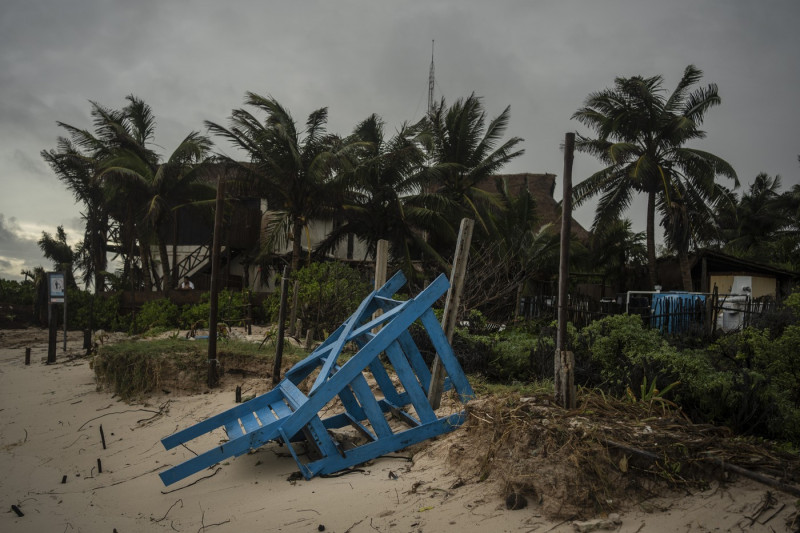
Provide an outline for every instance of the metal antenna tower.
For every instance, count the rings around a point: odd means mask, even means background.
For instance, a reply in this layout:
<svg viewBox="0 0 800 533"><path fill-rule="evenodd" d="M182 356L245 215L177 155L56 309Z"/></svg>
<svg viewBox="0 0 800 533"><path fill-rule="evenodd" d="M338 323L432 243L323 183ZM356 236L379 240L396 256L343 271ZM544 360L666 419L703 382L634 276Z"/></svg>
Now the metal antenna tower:
<svg viewBox="0 0 800 533"><path fill-rule="evenodd" d="M435 81L434 54L434 46L435 40L432 40L432 51L430 68L429 75L428 100L428 114L431 115L433 108L434 89Z"/></svg>

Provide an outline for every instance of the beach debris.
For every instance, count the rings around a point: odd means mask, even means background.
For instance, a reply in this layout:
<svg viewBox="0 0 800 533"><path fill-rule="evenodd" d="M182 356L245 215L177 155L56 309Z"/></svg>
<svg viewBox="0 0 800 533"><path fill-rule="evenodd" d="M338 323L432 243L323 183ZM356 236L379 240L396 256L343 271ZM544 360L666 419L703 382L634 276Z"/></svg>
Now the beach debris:
<svg viewBox="0 0 800 533"><path fill-rule="evenodd" d="M11 507L12 511L14 511L17 515L18 517L22 517L25 515L24 514L20 509L18 506L12 504Z"/></svg>
<svg viewBox="0 0 800 533"><path fill-rule="evenodd" d="M99 459L98 457L97 462L98 474L102 473L102 465L100 457Z"/></svg>
<svg viewBox="0 0 800 533"><path fill-rule="evenodd" d="M237 457L273 441L285 443L306 479L343 470L453 430L464 422L467 414L463 411L439 417L425 394L430 386L431 374L408 328L418 321L437 353L447 375L444 390L454 389L462 403L469 401L474 394L431 307L450 288L447 278L442 274L417 296L407 300L396 300L391 297L407 282L402 272L398 272L382 287L367 297L352 316L306 358L291 368L273 390L161 440L167 450L224 427L229 441L158 474L166 486L231 457ZM328 431L345 427L353 428L365 442L350 449L343 449ZM341 354L346 345L355 345L359 350L345 361ZM293 445L301 440L311 452L302 458ZM384 365L391 366L397 377L395 383ZM367 378L373 381L380 394L373 393ZM394 417L398 423L391 427L386 417ZM332 413L326 419L320 415Z"/></svg>
<svg viewBox="0 0 800 533"><path fill-rule="evenodd" d="M622 522L619 514L613 513L610 513L607 518L601 518L585 521L577 521L573 522L573 528L579 533L586 533L601 530L616 530Z"/></svg>
<svg viewBox="0 0 800 533"><path fill-rule="evenodd" d="M523 494L516 492L512 492L507 496L505 500L506 508L510 510L517 510L525 508L529 503Z"/></svg>
<svg viewBox="0 0 800 533"><path fill-rule="evenodd" d="M106 448L106 442L103 427L101 423L99 426L99 429L101 438L102 446L105 451Z"/></svg>

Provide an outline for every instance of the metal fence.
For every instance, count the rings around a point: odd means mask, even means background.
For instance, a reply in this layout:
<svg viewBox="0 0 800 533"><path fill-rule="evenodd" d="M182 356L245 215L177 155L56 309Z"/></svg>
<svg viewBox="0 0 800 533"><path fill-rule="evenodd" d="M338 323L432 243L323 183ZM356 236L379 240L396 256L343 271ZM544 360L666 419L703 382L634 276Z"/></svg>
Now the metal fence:
<svg viewBox="0 0 800 533"><path fill-rule="evenodd" d="M639 293L628 297L624 296L613 299L597 299L582 295L570 295L567 306L568 320L579 328L606 316L627 313L641 316L644 324L660 330L664 334L676 335L685 334L711 335L717 331L733 331L753 325L762 317L776 308L775 299L768 297L753 298L747 295L733 295L678 293L682 297L666 298L653 295L666 295L671 293ZM557 320L558 300L557 296L540 295L520 298L518 317L530 320Z"/></svg>

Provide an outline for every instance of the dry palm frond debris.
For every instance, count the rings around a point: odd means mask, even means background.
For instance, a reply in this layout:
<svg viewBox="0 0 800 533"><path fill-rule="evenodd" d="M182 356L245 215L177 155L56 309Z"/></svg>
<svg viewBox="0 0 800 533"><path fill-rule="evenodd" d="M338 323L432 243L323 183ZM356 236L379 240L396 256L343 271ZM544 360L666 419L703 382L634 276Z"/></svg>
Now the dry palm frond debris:
<svg viewBox="0 0 800 533"><path fill-rule="evenodd" d="M763 482L774 480L782 491L800 490L800 461L797 455L768 442L734 436L728 429L707 424L694 424L678 409L667 401L658 403L613 399L597 391L583 389L579 396L579 408L567 411L556 406L551 396L520 397L514 394L487 397L468 403L469 416L463 431L457 433L458 442L450 447L449 460L460 476L474 480L498 482L506 494L523 494L541 504L542 512L553 518L583 517L619 509L674 489L705 489L712 480L724 481L730 472L754 474L753 478Z"/></svg>

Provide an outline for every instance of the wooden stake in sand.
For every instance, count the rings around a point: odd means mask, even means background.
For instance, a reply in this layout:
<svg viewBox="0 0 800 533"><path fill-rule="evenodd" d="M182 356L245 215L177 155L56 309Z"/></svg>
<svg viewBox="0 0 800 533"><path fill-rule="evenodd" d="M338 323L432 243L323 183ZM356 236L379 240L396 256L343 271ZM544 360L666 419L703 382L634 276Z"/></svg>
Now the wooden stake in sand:
<svg viewBox="0 0 800 533"><path fill-rule="evenodd" d="M285 324L287 307L288 293L288 283L289 267L285 266L283 272L281 283L281 293L278 322L278 334L275 359L274 363L272 379L272 384L277 385L280 381L283 348L285 333Z"/></svg>
<svg viewBox="0 0 800 533"><path fill-rule="evenodd" d="M25 365L30 365L31 355L31 349L30 347L26 347L25 352Z"/></svg>
<svg viewBox="0 0 800 533"><path fill-rule="evenodd" d="M450 287L447 293L442 321L442 327L447 338L448 344L452 342L464 281L474 225L474 220L465 218L461 222L450 279ZM438 409L443 391L444 379L444 371L438 354L436 354L432 368L432 375L428 393L428 398L433 409Z"/></svg>
<svg viewBox="0 0 800 533"><path fill-rule="evenodd" d="M215 209L215 220L212 244L212 271L210 293L210 300L208 350L208 368L207 385L211 388L216 387L218 383L217 366L217 353L216 348L217 332L218 299L219 287L220 253L222 226L224 205L225 183L224 179L220 176L217 186Z"/></svg>
<svg viewBox="0 0 800 533"><path fill-rule="evenodd" d="M576 404L574 378L574 354L566 349L566 343L569 267L569 250L571 226L572 197L572 169L575 137L575 133L567 133L565 138L564 153L564 175L562 209L562 216L558 303L558 331L554 361L555 365L555 380L554 384L556 403L562 407L569 409L574 408Z"/></svg>

